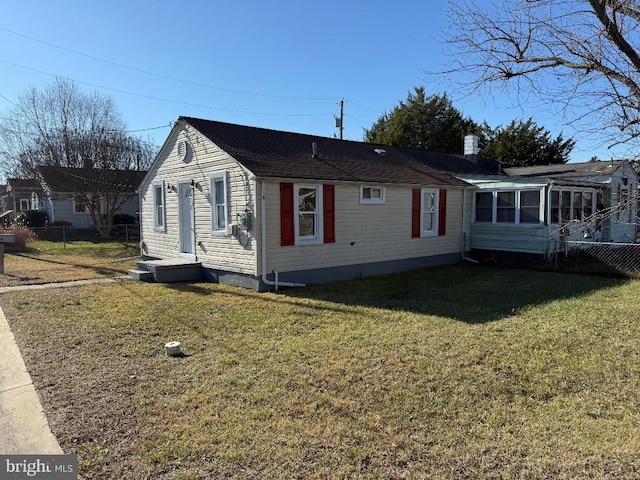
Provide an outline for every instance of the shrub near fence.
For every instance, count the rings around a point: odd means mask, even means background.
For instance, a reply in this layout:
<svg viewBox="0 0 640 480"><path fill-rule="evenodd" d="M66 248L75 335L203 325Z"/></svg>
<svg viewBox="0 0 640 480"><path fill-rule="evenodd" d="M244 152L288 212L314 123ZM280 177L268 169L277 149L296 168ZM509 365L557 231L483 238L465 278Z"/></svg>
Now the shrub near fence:
<svg viewBox="0 0 640 480"><path fill-rule="evenodd" d="M76 241L101 241L106 240L111 241L115 240L127 242L138 242L140 239L140 229L139 225L122 224L111 225L110 234L108 237L102 237L98 231L94 228L84 228L82 229L67 225L50 225L45 227L33 228L31 229L39 240L67 242Z"/></svg>

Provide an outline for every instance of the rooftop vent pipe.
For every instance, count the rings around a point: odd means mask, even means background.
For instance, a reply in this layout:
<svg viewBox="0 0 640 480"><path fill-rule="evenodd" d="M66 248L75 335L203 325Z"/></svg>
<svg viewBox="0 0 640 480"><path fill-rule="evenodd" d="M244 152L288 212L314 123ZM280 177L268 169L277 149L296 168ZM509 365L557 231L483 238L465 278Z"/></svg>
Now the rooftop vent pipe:
<svg viewBox="0 0 640 480"><path fill-rule="evenodd" d="M312 157L315 158L317 157L317 142L312 142Z"/></svg>

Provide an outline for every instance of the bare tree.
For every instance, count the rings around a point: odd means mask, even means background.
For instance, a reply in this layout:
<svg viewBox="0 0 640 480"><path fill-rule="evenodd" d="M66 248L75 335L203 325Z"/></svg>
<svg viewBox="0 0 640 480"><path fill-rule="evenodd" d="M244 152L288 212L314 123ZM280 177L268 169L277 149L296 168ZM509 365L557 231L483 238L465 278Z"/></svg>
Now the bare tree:
<svg viewBox="0 0 640 480"><path fill-rule="evenodd" d="M499 0L479 3L464 0L450 3L444 41L451 49L451 59L455 66L446 73L452 74L473 91L492 94L508 91L515 92L522 101L540 100L540 108L561 107L573 124L586 131L602 134L605 128L609 133L609 141L613 144L624 143L638 147L640 142L640 3L636 0Z"/></svg>
<svg viewBox="0 0 640 480"><path fill-rule="evenodd" d="M149 166L155 154L155 148L141 140L126 133L126 127L111 98L96 93L84 94L72 81L59 79L42 91L30 87L19 99L14 107L0 123L0 148L5 158L4 172L20 178L38 178L40 166L57 168L56 180L70 193L84 201L96 227L101 233L107 234L115 212L134 195L134 189L124 178L139 179L138 173Z"/></svg>

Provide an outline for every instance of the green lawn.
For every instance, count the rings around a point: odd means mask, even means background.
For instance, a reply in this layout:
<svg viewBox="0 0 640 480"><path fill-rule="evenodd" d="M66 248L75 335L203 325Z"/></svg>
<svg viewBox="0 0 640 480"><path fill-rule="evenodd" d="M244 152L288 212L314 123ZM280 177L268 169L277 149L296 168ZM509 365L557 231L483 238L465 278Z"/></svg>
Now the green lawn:
<svg viewBox="0 0 640 480"><path fill-rule="evenodd" d="M554 478L639 478L640 462L640 282L477 266L454 266L379 278L263 294L231 287L203 283L160 285L128 282L31 293L17 292L0 296L0 301L20 345L53 429L65 452L78 454L84 479L298 478ZM164 354L163 343L174 340L182 342L185 357L172 359Z"/></svg>

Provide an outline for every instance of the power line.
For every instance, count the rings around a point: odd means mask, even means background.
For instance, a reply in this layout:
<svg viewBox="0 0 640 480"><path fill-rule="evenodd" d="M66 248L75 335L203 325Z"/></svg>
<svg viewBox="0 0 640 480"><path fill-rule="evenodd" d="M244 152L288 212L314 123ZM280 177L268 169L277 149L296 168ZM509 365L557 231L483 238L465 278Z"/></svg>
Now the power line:
<svg viewBox="0 0 640 480"><path fill-rule="evenodd" d="M9 103L15 106L17 106L14 102L2 94L0 92L0 97L1 97Z"/></svg>
<svg viewBox="0 0 640 480"><path fill-rule="evenodd" d="M329 114L323 113L312 113L308 114L290 113L271 113L247 111L213 106L209 105L187 102L147 95L95 84L47 72L41 70L0 59L0 62L34 72L54 77L67 80L105 90L138 97L145 98L152 100L201 108L245 114L269 116L309 117L318 116L329 116Z"/></svg>
<svg viewBox="0 0 640 480"><path fill-rule="evenodd" d="M312 97L292 96L269 94L231 89L182 79L141 69L105 59L38 39L0 26L0 30L32 41L88 58L114 66L172 81L205 88L240 94L267 97L274 98L298 100L310 100L314 101L323 100L336 100L332 97Z"/></svg>

